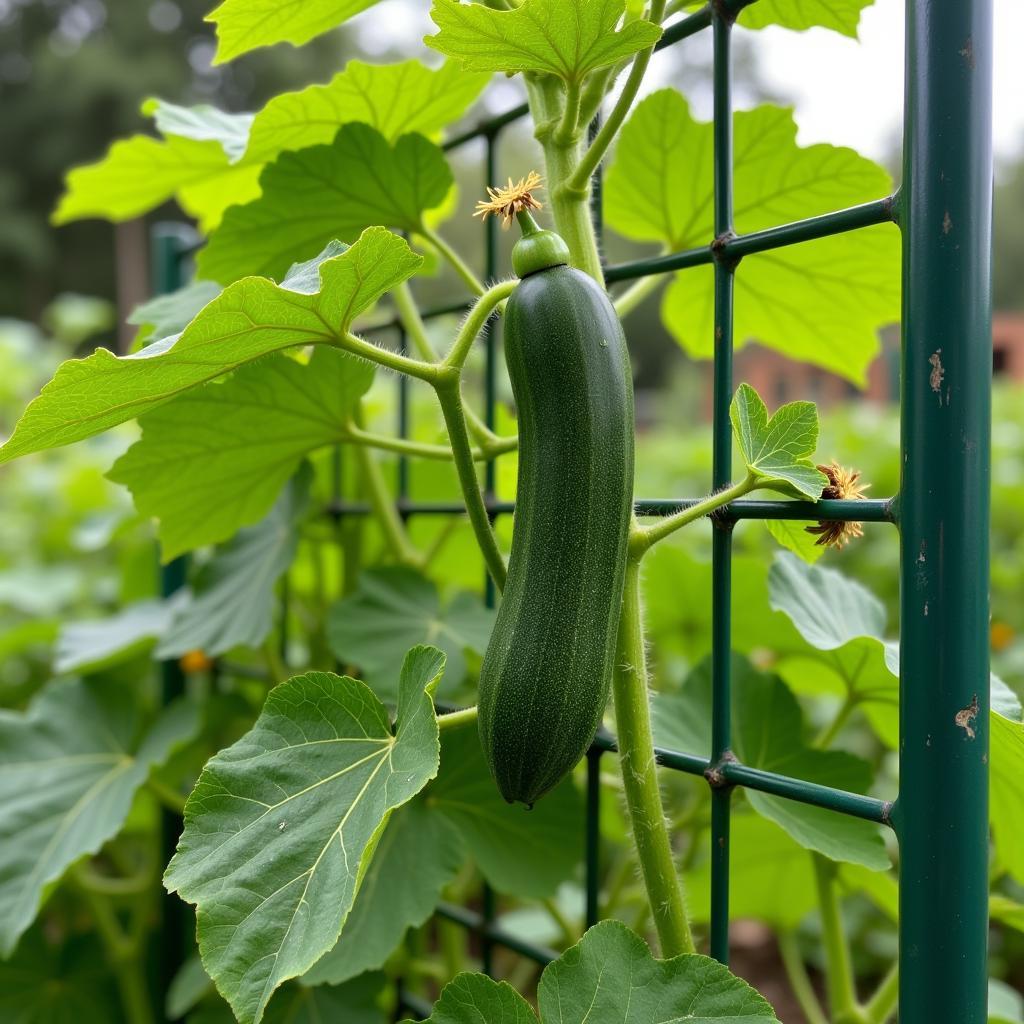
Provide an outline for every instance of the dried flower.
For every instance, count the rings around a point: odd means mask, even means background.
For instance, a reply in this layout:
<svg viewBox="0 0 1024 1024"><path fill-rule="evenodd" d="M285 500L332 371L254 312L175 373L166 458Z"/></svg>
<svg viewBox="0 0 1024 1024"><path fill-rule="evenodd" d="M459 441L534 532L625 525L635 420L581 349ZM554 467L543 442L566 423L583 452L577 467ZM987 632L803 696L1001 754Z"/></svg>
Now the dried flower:
<svg viewBox="0 0 1024 1024"><path fill-rule="evenodd" d="M542 179L535 171L531 171L526 177L515 183L509 178L507 187L488 188L489 201L478 201L474 215L483 217L492 214L501 218L503 226L507 228L518 213L525 209L542 209L541 205L532 194L532 190L542 187Z"/></svg>
<svg viewBox="0 0 1024 1024"><path fill-rule="evenodd" d="M190 674L202 672L209 670L213 665L213 661L201 650L195 649L187 652L180 657L179 661L179 665L182 671L186 674Z"/></svg>
<svg viewBox="0 0 1024 1024"><path fill-rule="evenodd" d="M828 477L829 484L822 489L821 499L862 499L869 485L858 483L861 473L856 470L847 470L834 461L829 465L818 465L818 469ZM858 522L821 520L814 526L809 526L805 528L808 533L819 535L816 544L820 546L829 546L840 549L851 540L863 536L862 524Z"/></svg>

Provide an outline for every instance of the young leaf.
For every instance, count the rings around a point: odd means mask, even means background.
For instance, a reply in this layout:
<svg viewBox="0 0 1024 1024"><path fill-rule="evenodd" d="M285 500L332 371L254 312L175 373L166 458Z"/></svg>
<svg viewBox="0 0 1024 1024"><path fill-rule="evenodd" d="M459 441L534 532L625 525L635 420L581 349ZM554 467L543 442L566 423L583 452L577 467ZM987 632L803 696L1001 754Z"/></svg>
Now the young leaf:
<svg viewBox="0 0 1024 1024"><path fill-rule="evenodd" d="M410 800L438 771L438 731L430 696L443 670L444 654L429 646L411 649L403 666L394 732L384 707L363 682L317 671L293 678L272 690L252 731L210 760L186 806L184 834L164 877L166 886L197 905L198 939L204 966L242 1024L259 1024L271 995L285 980L303 974L336 942L390 811Z"/></svg>
<svg viewBox="0 0 1024 1024"><path fill-rule="evenodd" d="M803 561L812 564L816 563L827 550L825 546L818 544L815 535L808 532L806 528L807 524L799 521L779 520L767 520L765 524L770 535L784 548L792 552Z"/></svg>
<svg viewBox="0 0 1024 1024"><path fill-rule="evenodd" d="M497 11L481 5L461 3L457 0L434 0L431 17L439 29L438 33L425 39L428 45L461 63L466 69L478 71L529 71L553 74L570 83L579 84L592 70L610 65L655 43L662 30L648 21L638 20L616 29L626 6L624 0L526 0L513 11Z"/></svg>
<svg viewBox="0 0 1024 1024"><path fill-rule="evenodd" d="M298 539L298 524L306 512L311 475L306 466L280 495L266 518L256 525L243 530L202 568L196 581L196 591L189 602L175 615L157 650L159 658L176 658L191 650L200 650L211 658L238 646L258 647L270 632L273 622L276 582L293 561Z"/></svg>
<svg viewBox="0 0 1024 1024"><path fill-rule="evenodd" d="M332 141L343 124L360 121L379 131L390 144L401 136L415 132L431 138L460 118L481 93L491 75L467 72L450 60L435 70L414 59L394 64L373 65L352 59L329 83L273 97L254 119L245 156L247 161L267 162L286 150L298 150Z"/></svg>
<svg viewBox="0 0 1024 1024"><path fill-rule="evenodd" d="M158 130L165 136L175 136L201 141L215 141L220 145L230 162L236 163L245 152L248 144L250 131L255 115L248 113L227 113L207 104L185 107L157 98L150 98L142 104L142 113L152 117Z"/></svg>
<svg viewBox="0 0 1024 1024"><path fill-rule="evenodd" d="M0 711L0 956L8 956L37 914L46 889L83 855L94 853L122 828L137 789L145 782L151 766L163 762L175 747L191 738L199 724L193 704L170 705L137 743L139 716L129 694L118 683L69 681L50 684L36 697L26 712Z"/></svg>
<svg viewBox="0 0 1024 1024"><path fill-rule="evenodd" d="M794 30L804 30L818 26L830 29L856 39L861 12L874 0L801 0L795 3L791 0L759 0L759 2L742 9L739 18L739 25L752 30L774 25Z"/></svg>
<svg viewBox="0 0 1024 1024"><path fill-rule="evenodd" d="M743 763L772 772L852 792L865 793L872 779L869 764L845 752L818 750L805 745L802 710L781 679L756 672L745 658L735 657L733 662L733 684L736 697L733 708L733 736L735 753ZM799 845L838 861L856 862L874 870L885 870L890 863L876 825L823 809L747 789L745 795L758 813L782 826ZM655 734L659 745L694 753L710 749L711 663L705 661L689 678L683 693L654 695Z"/></svg>
<svg viewBox="0 0 1024 1024"><path fill-rule="evenodd" d="M256 523L264 516L305 455L342 439L357 400L369 389L375 371L372 365L327 347L318 347L307 366L281 353L243 367L223 383L211 383L187 392L141 417L142 437L113 465L108 478L129 487L140 514L155 517L165 562L183 552L231 538L238 529Z"/></svg>
<svg viewBox="0 0 1024 1024"><path fill-rule="evenodd" d="M422 231L424 213L442 203L454 179L440 148L419 134L402 135L392 147L380 132L366 124L354 123L343 126L332 143L283 154L260 174L261 196L249 203L231 207L197 259L200 275L225 284L249 274L276 277L295 261L307 258L334 237L348 242L371 225L382 225L410 232Z"/></svg>
<svg viewBox="0 0 1024 1024"><path fill-rule="evenodd" d="M350 248L329 247L321 257L299 268L279 285L257 277L236 282L206 307L182 334L162 340L134 355L120 358L101 348L85 359L66 361L21 418L13 435L0 451L0 463L22 455L68 444L94 435L158 407L183 392L270 353L294 346L333 343L347 331L354 319L386 291L414 274L423 261L401 238L382 228L369 228Z"/></svg>
<svg viewBox="0 0 1024 1024"><path fill-rule="evenodd" d="M443 607L435 584L413 569L385 566L364 572L354 592L334 605L328 613L326 628L328 641L335 656L344 663L357 666L361 677L382 697L392 696L393 681L404 650L417 643L432 643L445 652L447 660L444 693L452 693L463 683L466 673L465 651L483 655L494 623L495 611L485 608L478 596L464 592L457 595Z"/></svg>
<svg viewBox="0 0 1024 1024"><path fill-rule="evenodd" d="M757 992L718 962L698 954L684 954L668 960L655 960L643 940L621 923L607 920L591 928L582 940L545 968L538 987L539 1017L542 1024L579 1024L614 1021L618 1024L650 1024L654 1021L685 1021L694 1024L774 1024L777 1019L769 1004ZM444 988L431 1017L421 1024L471 1024L500 1021L512 1024L537 1024L537 1017L526 1001L509 986L479 975L461 974Z"/></svg>
<svg viewBox="0 0 1024 1024"><path fill-rule="evenodd" d="M736 272L734 337L738 347L755 340L788 356L832 370L863 387L867 370L878 350L877 329L900 318L899 234L892 226L882 225L745 257ZM624 128L606 179L605 200L608 224L627 238L659 242L675 250L709 245L714 237L713 206L712 125L694 121L683 95L666 88L643 99ZM823 144L802 148L796 144L796 126L790 109L766 106L734 114L736 226L739 232L757 231L884 197L892 192L892 181L884 169L851 150ZM689 354L709 359L714 346L713 285L711 268L680 271L664 296L661 314L669 330ZM676 188L663 188L665 181L678 183Z"/></svg>
<svg viewBox="0 0 1024 1024"><path fill-rule="evenodd" d="M215 23L218 45L214 63L223 63L251 50L282 42L288 42L298 46L341 24L356 14L374 5L378 0L225 0L208 15L206 20Z"/></svg>
<svg viewBox="0 0 1024 1024"><path fill-rule="evenodd" d="M817 444L818 432L817 410L813 403L805 401L792 402L780 408L769 418L766 406L755 390L745 383L739 386L730 407L730 416L740 452L748 470L762 480L762 485L790 494L796 493L817 500L828 481L811 460Z"/></svg>

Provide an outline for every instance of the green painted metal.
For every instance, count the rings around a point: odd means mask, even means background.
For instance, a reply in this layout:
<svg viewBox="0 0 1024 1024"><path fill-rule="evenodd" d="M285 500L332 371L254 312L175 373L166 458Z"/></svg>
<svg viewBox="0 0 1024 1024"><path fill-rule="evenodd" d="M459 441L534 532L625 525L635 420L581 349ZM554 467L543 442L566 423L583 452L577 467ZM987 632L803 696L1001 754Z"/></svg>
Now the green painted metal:
<svg viewBox="0 0 1024 1024"><path fill-rule="evenodd" d="M893 814L900 841L900 1019L903 1024L982 1024L986 1021L988 832L990 374L991 370L990 277L992 0L913 0L907 3L904 162L900 213L903 241L901 560L901 679L900 794Z"/></svg>
<svg viewBox="0 0 1024 1024"><path fill-rule="evenodd" d="M740 500L717 512L712 523L713 706L711 750L704 755L656 748L660 766L707 779L712 795L712 888L710 954L727 961L730 792L738 785L895 828L901 851L901 1024L982 1024L986 1021L988 833L987 813L989 400L990 396L991 0L907 0L906 120L903 189L898 195L740 236L732 230L731 21L752 0L714 0L665 30L659 50L710 28L713 34L715 238L693 249L604 268L609 283L713 264L715 277L712 488L727 485L731 476L732 314L734 280L746 255L897 220L904 236L904 318L901 386L903 473L899 497L858 501ZM733 526L742 519L816 520L820 518L897 525L901 531L901 784L895 804L739 764L730 751L730 587ZM461 924L476 936L485 972L493 973L495 950L505 948L543 965L557 954L505 932L496 923L496 894L485 888L480 911L443 903L437 915ZM599 916L600 757L616 750L615 737L601 730L587 756L587 820L584 841L587 925ZM483 140L485 183L497 181L497 146L504 128L529 113L524 104L446 141L449 150ZM461 514L460 502L415 502L409 498L406 460L399 459L398 507L402 516ZM486 423L494 427L500 337L492 329L487 335L484 389ZM337 520L372 513L367 503L345 498L339 469L327 514ZM634 506L639 516L668 516L698 499L639 498ZM493 464L483 480L491 519L513 513L514 505L495 498ZM499 273L495 222L486 222L484 277ZM426 1016L426 1003L399 987L399 1007ZM458 301L427 309L424 320L464 311L467 305ZM400 383L399 433L410 430L408 396ZM371 329L392 332L404 343L399 322L390 318ZM599 237L601 225L598 178L593 209ZM241 665L239 675L261 675ZM487 600L496 599L488 579Z"/></svg>

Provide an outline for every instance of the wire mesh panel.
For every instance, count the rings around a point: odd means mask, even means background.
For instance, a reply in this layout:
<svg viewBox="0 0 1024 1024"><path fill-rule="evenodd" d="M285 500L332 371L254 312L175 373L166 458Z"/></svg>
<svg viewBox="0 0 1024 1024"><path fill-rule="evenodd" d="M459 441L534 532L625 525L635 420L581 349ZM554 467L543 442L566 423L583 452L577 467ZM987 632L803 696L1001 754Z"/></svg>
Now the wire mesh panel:
<svg viewBox="0 0 1024 1024"><path fill-rule="evenodd" d="M731 73L731 33L736 14L753 0L715 0L665 31L659 50L708 29L713 33L714 155L714 237L701 247L605 268L608 283L711 264L714 276L713 490L730 484L734 283L745 256L892 221L903 233L903 311L901 371L902 479L898 498L814 502L740 499L712 517L712 742L709 751L655 750L664 768L704 777L712 792L710 954L725 963L729 955L730 793L740 786L893 827L900 845L900 1019L906 1024L982 1024L987 1019L988 783L988 525L990 386L991 0L907 0L904 183L898 195L744 235L734 232ZM741 519L822 520L895 525L901 535L900 795L894 804L744 765L731 753L731 569L733 529ZM520 940L495 924L495 897L486 889L480 911L442 903L437 913L477 934L485 973L493 972L493 951L500 946L543 964L557 953ZM615 748L614 737L601 732L587 755L585 852L586 924L598 919L600 760ZM447 141L449 151L482 139L485 147L481 185L498 180L497 147L503 128L528 114L525 104ZM460 514L460 502L417 503L410 499L408 464L399 458L397 508L402 517ZM485 336L485 423L495 427L498 339L493 329ZM369 505L344 500L339 454L330 514L338 519L369 513ZM666 516L694 504L697 499L640 499L635 504L639 516ZM512 513L514 505L496 499L494 462L485 467L484 498L491 520ZM496 220L485 221L484 277L498 274ZM411 423L407 380L399 379L398 431L406 437ZM410 993L400 992L401 1008L427 1016L431 1009ZM403 327L395 320L375 327L405 345ZM450 304L424 312L427 320L463 309ZM493 607L495 592L488 576L485 600ZM600 202L593 206L600 233Z"/></svg>

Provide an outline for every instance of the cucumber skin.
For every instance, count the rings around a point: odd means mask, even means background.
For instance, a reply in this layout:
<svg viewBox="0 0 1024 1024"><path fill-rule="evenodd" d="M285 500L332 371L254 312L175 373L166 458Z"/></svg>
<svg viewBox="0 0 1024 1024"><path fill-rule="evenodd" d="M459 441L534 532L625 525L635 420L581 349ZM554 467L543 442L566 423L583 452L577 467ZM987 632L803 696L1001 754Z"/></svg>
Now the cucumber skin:
<svg viewBox="0 0 1024 1024"><path fill-rule="evenodd" d="M606 292L588 275L563 265L526 276L511 295L504 316L504 350L519 415L519 469L514 527L507 583L479 676L479 730L484 753L503 798L531 805L575 767L593 740L607 703L614 663L632 505L634 446L633 388L625 336Z"/></svg>

